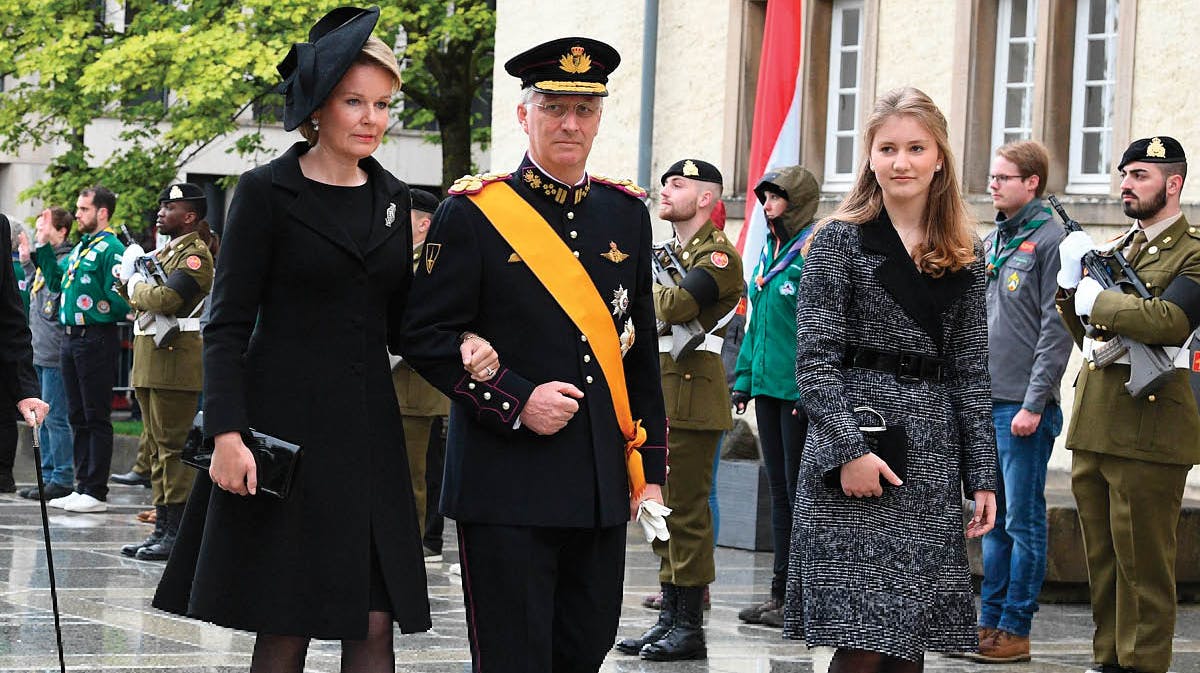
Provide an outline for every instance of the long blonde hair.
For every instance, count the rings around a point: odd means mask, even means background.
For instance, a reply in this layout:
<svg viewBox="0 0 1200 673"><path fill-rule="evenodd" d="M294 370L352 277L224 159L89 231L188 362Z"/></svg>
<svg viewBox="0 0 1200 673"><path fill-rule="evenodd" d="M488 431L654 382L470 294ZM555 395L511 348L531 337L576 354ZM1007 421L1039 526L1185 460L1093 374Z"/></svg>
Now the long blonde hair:
<svg viewBox="0 0 1200 673"><path fill-rule="evenodd" d="M835 220L857 224L864 224L875 220L883 208L882 189L869 165L870 150L876 133L886 120L897 115L907 115L921 123L932 134L942 158L942 169L933 174L924 215L926 236L913 253L913 260L921 271L937 277L948 271L956 271L974 261L975 257L968 210L961 195L949 142L947 122L943 114L925 93L913 87L902 87L887 92L878 98L864 129L863 155L854 185L834 212L822 221L818 227Z"/></svg>

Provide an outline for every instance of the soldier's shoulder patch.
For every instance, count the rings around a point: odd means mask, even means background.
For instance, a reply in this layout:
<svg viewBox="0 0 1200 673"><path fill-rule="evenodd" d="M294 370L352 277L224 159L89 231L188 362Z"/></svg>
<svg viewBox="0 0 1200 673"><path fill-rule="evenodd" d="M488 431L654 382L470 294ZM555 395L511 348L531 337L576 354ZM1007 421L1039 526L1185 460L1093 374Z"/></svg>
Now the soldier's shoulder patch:
<svg viewBox="0 0 1200 673"><path fill-rule="evenodd" d="M200 269L202 265L202 259L197 255L193 254L188 256L185 261L186 266L191 270L196 271Z"/></svg>
<svg viewBox="0 0 1200 673"><path fill-rule="evenodd" d="M486 186L493 183L505 180L510 177L511 173L484 173L473 175L465 175L455 181L446 192L451 195L468 195L478 193Z"/></svg>
<svg viewBox="0 0 1200 673"><path fill-rule="evenodd" d="M647 191L633 182L627 179L619 179L593 174L589 174L590 179L595 182L608 186L636 198L641 199L647 197Z"/></svg>
<svg viewBox="0 0 1200 673"><path fill-rule="evenodd" d="M729 263L729 255L722 251L715 251L710 254L710 259L714 266L723 269L727 267Z"/></svg>

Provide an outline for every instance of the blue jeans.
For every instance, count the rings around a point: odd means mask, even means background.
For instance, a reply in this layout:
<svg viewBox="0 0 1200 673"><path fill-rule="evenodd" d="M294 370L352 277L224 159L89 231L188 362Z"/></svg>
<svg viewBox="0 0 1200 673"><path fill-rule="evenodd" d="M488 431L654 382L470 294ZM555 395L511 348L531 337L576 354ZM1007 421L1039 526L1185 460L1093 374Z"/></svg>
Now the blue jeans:
<svg viewBox="0 0 1200 673"><path fill-rule="evenodd" d="M719 538L720 516L717 488L717 473L719 466L723 442L728 433L722 431L714 456L714 460L710 490L708 501L712 515L713 525L713 538L715 547Z"/></svg>
<svg viewBox="0 0 1200 673"><path fill-rule="evenodd" d="M1055 439L1062 427L1062 413L1058 403L1050 402L1045 407L1038 427L1030 437L1012 436L1011 423L1022 404L996 401L993 408L1000 472L997 493L996 525L982 540L984 575L982 583L980 626L1000 629L1019 636L1028 636L1046 570L1047 521L1044 495L1047 467Z"/></svg>
<svg viewBox="0 0 1200 673"><path fill-rule="evenodd" d="M60 368L35 365L35 369L39 379L42 399L49 405L50 409L40 429L40 438L42 457L41 467L44 481L47 485L52 483L68 488L73 488L74 483L73 448L73 435L69 425L66 394Z"/></svg>

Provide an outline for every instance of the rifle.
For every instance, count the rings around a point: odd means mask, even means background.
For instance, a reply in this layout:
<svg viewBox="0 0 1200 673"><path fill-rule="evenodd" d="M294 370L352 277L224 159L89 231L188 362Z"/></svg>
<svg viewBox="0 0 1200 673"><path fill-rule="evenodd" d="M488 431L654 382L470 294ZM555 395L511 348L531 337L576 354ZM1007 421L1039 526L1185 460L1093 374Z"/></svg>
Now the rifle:
<svg viewBox="0 0 1200 673"><path fill-rule="evenodd" d="M659 334L665 335L669 332L672 339L670 354L676 361L692 352L704 342L707 333L696 319L683 324L668 324L660 320L656 320ZM682 264L672 250L668 241L653 245L651 259L655 278L660 285L672 288L678 287L683 277Z"/></svg>
<svg viewBox="0 0 1200 673"><path fill-rule="evenodd" d="M143 311L137 318L137 326L147 333L153 325L154 330L153 339L156 348L168 347L180 331L177 317ZM137 257L134 263L135 270L139 273L154 287L167 285L167 277L153 256L148 254ZM126 226L122 223L120 229L121 233L119 237L126 246L133 245L133 240Z"/></svg>
<svg viewBox="0 0 1200 673"><path fill-rule="evenodd" d="M1130 378L1124 386L1133 397L1138 398L1153 394L1169 381L1174 371L1173 360L1161 346L1151 346L1117 335L1093 355L1093 363L1099 368L1107 366L1128 352L1130 365ZM1114 279L1106 258L1094 250L1086 253L1081 261L1087 275L1096 281L1105 289L1116 288L1126 284L1132 287L1142 299L1153 299L1152 295L1122 253L1116 249L1111 256L1123 273L1125 280L1119 281ZM1083 230L1078 222L1070 218L1056 196L1050 195L1047 200L1062 220L1067 233ZM1094 330L1089 324L1088 328L1089 336Z"/></svg>

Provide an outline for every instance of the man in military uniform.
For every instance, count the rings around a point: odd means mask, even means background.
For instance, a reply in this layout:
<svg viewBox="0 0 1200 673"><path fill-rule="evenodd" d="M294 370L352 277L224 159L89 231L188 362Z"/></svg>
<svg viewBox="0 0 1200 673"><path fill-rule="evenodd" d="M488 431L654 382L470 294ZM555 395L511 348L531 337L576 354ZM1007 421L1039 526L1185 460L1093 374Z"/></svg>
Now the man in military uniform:
<svg viewBox="0 0 1200 673"><path fill-rule="evenodd" d="M587 173L586 161L599 127L608 76L620 61L616 51L602 42L572 36L542 44L509 60L505 67L524 87L516 118L529 137L528 152L516 173L467 177L457 182L435 215L411 293L420 299L407 305L405 358L452 400L441 510L457 521L469 637L475 671L597 671L613 643L620 614L627 520L647 499L662 503L661 486L666 476L666 428L657 355L651 275L651 226L640 187ZM488 339L499 356L499 368L482 381L463 376L459 340Z"/></svg>
<svg viewBox="0 0 1200 673"><path fill-rule="evenodd" d="M703 589L715 579L713 523L708 504L714 457L722 432L732 427L730 397L720 353L726 325L739 301L744 286L740 256L726 236L710 220L722 191L722 177L715 165L690 158L675 163L663 174L658 215L674 225L675 239L668 243L682 267L673 271L679 274L672 285L656 283L653 289L656 316L664 328L659 347L665 402L670 425L668 448L671 456L671 478L663 493L672 512L667 521L670 540L654 540L654 550L661 558L659 575L663 596L658 621L640 637L621 640L615 647L621 652L660 662L707 658L702 615ZM673 358L670 325L696 325L706 334L695 350Z"/></svg>
<svg viewBox="0 0 1200 673"><path fill-rule="evenodd" d="M1143 299L1128 285L1103 290L1096 280L1082 276L1080 260L1095 245L1085 232L1070 233L1060 246L1061 265L1057 303L1072 334L1088 362L1079 375L1066 446L1073 451L1072 488L1078 506L1089 573L1090 596L1095 626L1092 651L1100 673L1166 673L1171 660L1176 606L1175 564L1177 545L1176 532L1187 473L1200 459L1200 415L1189 385L1187 349L1179 348L1200 322L1200 230L1187 222L1180 209L1180 195L1186 175L1185 151L1174 138L1159 136L1133 142L1119 161L1121 197L1125 214L1136 221L1128 234L1105 249L1121 249L1154 298ZM1116 337L1166 349L1177 368L1164 386L1151 394L1135 397L1124 386L1131 376L1128 354L1103 367L1095 359ZM1110 263L1118 280L1124 276Z"/></svg>
<svg viewBox="0 0 1200 673"><path fill-rule="evenodd" d="M106 512L107 483L113 448L113 431L111 422L112 392L116 379L120 340L117 323L123 320L129 309L127 302L115 286L125 246L117 237L109 224L116 205L116 196L107 188L98 185L81 191L77 199L75 216L81 238L60 266L52 244L41 245L35 249L35 260L51 292L61 291L59 318L65 327L61 366L73 434L76 488L70 495L48 501L48 505L72 512Z"/></svg>
<svg viewBox="0 0 1200 673"><path fill-rule="evenodd" d="M393 382L403 418L404 434L419 529L424 540L430 509L428 502L427 481L434 478L440 485L441 478L440 469L434 474L427 474L427 455L436 451L443 451L440 439L443 420L449 413L449 399L426 381L402 358L396 357L392 372ZM412 188L411 226L413 239L413 263L415 272L422 256L432 217L440 200L428 191ZM427 562L441 561L440 525L436 547L424 544L424 555ZM435 460L440 467L442 460Z"/></svg>
<svg viewBox="0 0 1200 673"><path fill-rule="evenodd" d="M158 232L171 240L152 254L166 283L148 277L134 265L143 252L136 244L127 249L119 272L126 296L136 312L132 384L143 413L144 426L142 440L150 456L151 487L156 514L154 531L142 543L125 545L120 553L143 560L166 560L174 546L180 520L195 474L181 461L184 442L195 417L202 385L200 311L213 283L213 261L207 245L198 236L197 229L207 211L203 189L191 183L172 184L161 193L157 220ZM157 333L167 326L144 316L173 316L178 322L178 333L167 338Z"/></svg>

